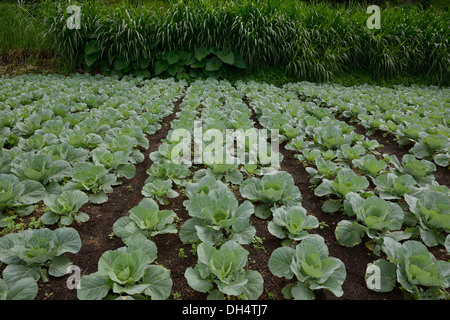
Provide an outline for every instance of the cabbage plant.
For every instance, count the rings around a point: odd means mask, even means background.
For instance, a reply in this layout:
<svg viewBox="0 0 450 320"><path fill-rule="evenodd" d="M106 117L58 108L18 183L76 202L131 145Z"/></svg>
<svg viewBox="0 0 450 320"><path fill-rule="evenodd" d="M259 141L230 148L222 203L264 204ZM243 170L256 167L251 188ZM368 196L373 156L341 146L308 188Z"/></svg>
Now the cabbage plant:
<svg viewBox="0 0 450 320"><path fill-rule="evenodd" d="M437 154L442 153L448 150L450 145L449 138L442 134L422 134L423 133L419 134L421 137L409 151L417 158L422 159L433 160L434 155Z"/></svg>
<svg viewBox="0 0 450 320"><path fill-rule="evenodd" d="M149 141L145 135L140 127L133 125L131 125L128 121L127 124L121 127L116 127L111 130L106 131L110 135L118 137L123 136L130 137L136 139L136 147L141 147L144 149L148 149L149 147ZM131 149L130 152L132 151Z"/></svg>
<svg viewBox="0 0 450 320"><path fill-rule="evenodd" d="M8 265L3 272L3 278L8 285L24 278L33 278L36 282L40 279L45 282L49 280L49 276L61 277L67 274L68 267L73 265L69 258L63 255L65 253L77 253L81 247L81 240L77 231L72 228L63 227L53 230L45 228L41 229L27 230L17 233L11 233L0 238L0 261Z"/></svg>
<svg viewBox="0 0 450 320"><path fill-rule="evenodd" d="M337 152L338 157L351 161L359 158L366 153L366 148L365 150L364 146L357 144L359 145L350 146L350 144L343 144L339 149Z"/></svg>
<svg viewBox="0 0 450 320"><path fill-rule="evenodd" d="M360 192L365 190L369 186L369 182L366 177L358 175L349 168L342 168L337 174L334 180L323 179L321 184L315 189L315 194L318 196L323 196L333 194L341 198L346 196L350 192Z"/></svg>
<svg viewBox="0 0 450 320"><path fill-rule="evenodd" d="M44 147L58 143L58 139L56 135L47 133L40 133L36 132L34 135L28 138L19 138L19 141L17 145L18 147L27 152L38 150Z"/></svg>
<svg viewBox="0 0 450 320"><path fill-rule="evenodd" d="M53 116L51 110L40 110L37 112L24 119L23 121L18 121L13 129L13 133L24 137L28 137L33 135L36 130L40 129L42 124L47 120Z"/></svg>
<svg viewBox="0 0 450 320"><path fill-rule="evenodd" d="M273 209L273 219L268 224L268 231L278 238L283 239L287 238L291 240L298 241L309 235L308 230L316 228L319 226L319 222L317 218L311 215L308 215L306 210L301 206L291 206L289 207L281 207Z"/></svg>
<svg viewBox="0 0 450 320"><path fill-rule="evenodd" d="M392 291L397 282L401 285L401 289L408 293L415 299L440 299L445 298L442 289L448 288L450 283L450 262L436 259L423 243L415 240L408 240L402 244L391 238L385 238L383 244L383 251L387 254L387 259L379 259L367 266L365 279L368 287L372 290L379 292L388 292Z"/></svg>
<svg viewBox="0 0 450 320"><path fill-rule="evenodd" d="M80 148L76 148L71 145L67 143L62 143L58 144L54 144L43 148L38 152L41 154L47 154L51 156L54 161L58 160L62 160L66 161L72 165L78 162L82 162L86 161L89 155L89 151L85 149Z"/></svg>
<svg viewBox="0 0 450 320"><path fill-rule="evenodd" d="M48 211L39 219L45 224L54 224L58 222L62 225L71 225L74 219L81 223L89 220L89 216L85 213L78 210L89 200L87 195L83 192L78 190L72 191L65 191L58 195L49 195L44 199L44 203Z"/></svg>
<svg viewBox="0 0 450 320"><path fill-rule="evenodd" d="M209 293L208 299L220 300L229 297L235 297L241 299L256 300L263 293L263 278L258 271L245 269L247 262L249 252L235 241L229 241L221 245L219 249L207 243L202 243L198 246L197 251L198 261L196 266L187 268L185 272L185 277L190 287L197 291L205 293Z"/></svg>
<svg viewBox="0 0 450 320"><path fill-rule="evenodd" d="M305 137L301 135L298 136L288 141L285 146L286 149L288 150L292 150L298 152L303 151L301 150L308 149L314 143L305 139Z"/></svg>
<svg viewBox="0 0 450 320"><path fill-rule="evenodd" d="M326 160L322 157L317 157L315 161L316 168L310 167L306 167L305 170L309 173L311 177L310 182L311 184L315 184L319 183L322 179L326 178L327 179L331 179L343 167L330 160Z"/></svg>
<svg viewBox="0 0 450 320"><path fill-rule="evenodd" d="M125 246L115 250L108 250L101 256L98 262L98 271L81 277L77 294L78 299L83 300L101 300L105 298L121 296L126 296L139 297L144 299L161 300L167 299L171 293L172 285L172 280L170 276L170 271L162 266L150 264L157 258L157 249L155 243L141 235L137 235L127 239Z"/></svg>
<svg viewBox="0 0 450 320"><path fill-rule="evenodd" d="M109 174L107 169L102 165L98 165L88 162L82 162L74 165L73 172L72 181L70 181L63 187L63 191L69 191L80 190L89 193L89 200L93 203L98 204L106 202L108 199L107 193L112 193L113 191L112 186L119 184L117 177L113 174Z"/></svg>
<svg viewBox="0 0 450 320"><path fill-rule="evenodd" d="M177 216L173 210L159 210L158 204L152 199L148 198L144 198L140 203L129 211L129 215L118 219L113 226L113 233L125 241L129 237L138 234L142 234L149 238L159 234L173 233L177 233L178 231L176 227L173 223Z"/></svg>
<svg viewBox="0 0 450 320"><path fill-rule="evenodd" d="M401 207L396 203L384 200L376 196L372 196L365 199L355 193L352 192L347 194L344 204L344 208L349 216L356 216L356 220L343 220L338 223L336 227L335 233L338 243L344 246L352 247L362 242L362 238L365 234L373 241L372 250L379 255L380 245L384 237L391 237L400 240L409 238L412 234L400 231L404 220L405 214Z"/></svg>
<svg viewBox="0 0 450 320"><path fill-rule="evenodd" d="M190 198L183 203L192 218L186 221L180 229L180 238L184 243L189 242L201 241L213 245L223 243L229 240L233 240L242 244L250 244L257 230L250 224L249 219L254 212L254 205L249 201L244 201L240 206L235 196L227 187L223 182L216 180L212 177L204 177L197 183L189 183L186 188L186 195Z"/></svg>
<svg viewBox="0 0 450 320"><path fill-rule="evenodd" d="M9 284L4 280L0 278L0 300L34 300L37 294L38 290L38 285L36 281L32 278L24 278Z"/></svg>
<svg viewBox="0 0 450 320"><path fill-rule="evenodd" d="M390 156L390 161L395 167L394 173L399 174L408 174L412 176L418 183L428 184L434 181L434 177L432 173L437 170L435 164L427 160L421 160L417 159L414 155L410 154L405 154L402 158L401 164L395 155Z"/></svg>
<svg viewBox="0 0 450 320"><path fill-rule="evenodd" d="M214 177L215 179L239 185L243 182L243 174L239 170L235 164L216 164L214 163L210 165L205 169L201 169L196 172L194 176L194 180L198 180L197 181L206 176ZM249 170L246 172L250 174L254 172L248 169L252 167L259 171L259 166L255 164L247 164L242 170Z"/></svg>
<svg viewBox="0 0 450 320"><path fill-rule="evenodd" d="M396 199L402 199L404 195L410 193L417 184L413 177L409 174L397 175L391 172L378 175L373 181L376 186L375 191L381 199L389 200Z"/></svg>
<svg viewBox="0 0 450 320"><path fill-rule="evenodd" d="M375 177L377 176L379 172L385 170L387 166L387 163L382 159L378 160L373 154L367 154L360 158L352 160L352 164L355 166L359 168L365 173L369 174L370 176Z"/></svg>
<svg viewBox="0 0 450 320"><path fill-rule="evenodd" d="M108 170L112 171L118 178L125 177L126 179L130 179L134 177L136 173L136 168L133 164L129 162L129 156L130 152L120 151L111 152L104 147L95 148L91 153L93 161L96 165L102 165Z"/></svg>
<svg viewBox="0 0 450 320"><path fill-rule="evenodd" d="M184 179L190 174L190 170L186 165L174 163L174 162L166 160L167 161L154 162L146 172L149 176L146 181L146 183L149 183L156 179L170 179L175 185L180 186L184 185Z"/></svg>
<svg viewBox="0 0 450 320"><path fill-rule="evenodd" d="M12 160L11 165L11 172L15 174L20 180L32 180L40 182L45 185L51 182L60 182L63 178L68 177L72 174L72 168L69 163L63 160L53 160L50 155L42 154L35 154L32 152L27 152L17 156L17 157Z"/></svg>
<svg viewBox="0 0 450 320"><path fill-rule="evenodd" d="M301 150L301 154L297 155L297 158L302 161L306 160L307 161L313 163L320 157L322 156L322 152L320 149L314 148L312 149L305 149Z"/></svg>
<svg viewBox="0 0 450 320"><path fill-rule="evenodd" d="M269 217L271 213L270 209L275 206L279 205L283 205L287 206L301 204L302 196L299 189L295 184L292 175L285 171L279 171L272 174L267 174L260 178L253 177L244 181L240 188L240 192L243 197L257 204L255 211L255 215L260 218L265 219Z"/></svg>
<svg viewBox="0 0 450 320"><path fill-rule="evenodd" d="M106 143L108 147L109 151L114 153L118 151L122 151L129 155L128 159L130 163L137 164L145 160L144 154L138 150L138 141L136 138L126 135L120 135L115 137L106 139Z"/></svg>
<svg viewBox="0 0 450 320"><path fill-rule="evenodd" d="M180 151L177 153L172 150L181 150L180 147L185 146L190 148L190 144L191 142L190 138L186 138L179 141L177 140L171 140L170 131L168 134L168 138L162 140L162 144L158 148L158 150L150 153L149 158L154 162L162 162L168 160L172 162L183 163L183 162L191 164L192 160L189 155L184 154ZM192 122L188 120L189 128L192 126ZM174 157L174 159L171 158Z"/></svg>
<svg viewBox="0 0 450 320"><path fill-rule="evenodd" d="M291 279L295 276L296 282L286 285L282 291L286 299L307 300L311 300L315 298L314 290L321 289L328 290L338 297L343 295L342 285L346 277L346 270L344 264L339 258L329 257L328 247L321 236L317 235L309 235L301 240L301 242L294 248L287 246L281 247L274 250L271 255L268 262L269 270L276 276Z"/></svg>
<svg viewBox="0 0 450 320"><path fill-rule="evenodd" d="M424 189L420 189L419 191L411 195L405 193L404 197L418 224L417 227L420 232L420 237L427 246L433 246L444 243L445 234L450 233L450 199L448 194L443 192Z"/></svg>
<svg viewBox="0 0 450 320"><path fill-rule="evenodd" d="M302 133L303 132L303 128L297 126L293 126L291 123L287 123L281 126L281 134L282 134L289 140L290 140L296 137Z"/></svg>
<svg viewBox="0 0 450 320"><path fill-rule="evenodd" d="M18 210L20 209L24 209L30 205L39 202L46 196L47 192L40 182L29 180L20 181L14 174L0 174L0 213L7 208Z"/></svg>
<svg viewBox="0 0 450 320"><path fill-rule="evenodd" d="M322 147L326 149L335 149L344 144L348 143L352 141L352 136L343 134L343 131L339 123L334 122L325 122L327 121L321 123L321 125L314 129L314 134L312 135L315 142Z"/></svg>
<svg viewBox="0 0 450 320"><path fill-rule="evenodd" d="M175 198L179 195L176 191L172 189L173 182L169 179L164 180L159 178L145 184L141 192L145 197L152 198L156 199L160 204L165 205L169 203L169 199Z"/></svg>
<svg viewBox="0 0 450 320"><path fill-rule="evenodd" d="M67 143L71 145L76 148L81 148L89 150L99 147L103 144L103 139L99 134L91 133L86 133L85 131L78 129L66 129L60 134L59 138L62 143Z"/></svg>

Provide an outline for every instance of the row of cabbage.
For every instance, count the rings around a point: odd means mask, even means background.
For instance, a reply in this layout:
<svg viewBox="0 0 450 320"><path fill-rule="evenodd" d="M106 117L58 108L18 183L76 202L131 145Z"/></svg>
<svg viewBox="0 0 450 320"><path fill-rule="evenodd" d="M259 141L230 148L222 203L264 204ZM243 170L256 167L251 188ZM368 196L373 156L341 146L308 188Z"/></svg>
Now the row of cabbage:
<svg viewBox="0 0 450 320"><path fill-rule="evenodd" d="M113 186L121 183L121 178L132 178L136 171L135 165L144 160L143 150L149 147L146 135L155 133L160 127L161 119L173 111L173 101L180 95L185 84L171 80L150 80L105 78L100 76L78 75L67 77L56 75L43 76L35 75L26 75L13 78L4 77L0 79L0 142L2 148L0 152L0 227L5 228L18 216L31 215L36 209L38 203L43 203L44 213L39 219L39 228L5 235L0 238L0 261L6 264L0 284L1 299L33 299L37 293L37 280L47 281L49 276L62 276L68 272L71 262L63 253L77 253L82 246L78 231L69 227L75 220L81 223L88 221L89 216L79 210L86 203L105 203ZM57 225L56 229L52 231L45 225Z"/></svg>
<svg viewBox="0 0 450 320"><path fill-rule="evenodd" d="M190 113L194 122L187 126L181 123L181 128L186 129L192 139L193 151L192 161L194 166L192 180L186 184L184 205L190 217L184 222L179 231L180 240L184 243L192 243L196 248L198 260L196 266L186 268L185 277L188 283L194 290L208 294L207 299L224 299L227 295L243 299L256 299L263 293L264 279L258 270L251 270L248 265L248 252L243 246L251 243L256 232L249 219L254 212L254 205L249 201L239 202L232 190L243 181L243 175L240 171L237 163L225 163L227 151L224 141L219 141L227 129L234 129L238 127L244 129L253 127L248 108L243 104L238 92L227 82L210 81L198 82L191 85L193 95L186 96L186 112ZM218 138L216 148L208 159L206 141L212 141ZM214 157L215 152L223 157L223 162Z"/></svg>
<svg viewBox="0 0 450 320"><path fill-rule="evenodd" d="M408 147L410 152L417 158L432 161L439 166L446 167L450 166L450 113L448 112L450 95L450 88L415 86L406 87L400 85L393 88L388 88L368 85L349 87L333 84L323 84L319 85L306 82L288 85L289 90L293 90L303 96L316 98L323 105L330 106L332 110L359 123L369 131L367 132L378 130L395 135L397 143L401 146Z"/></svg>
<svg viewBox="0 0 450 320"><path fill-rule="evenodd" d="M149 176L141 192L144 197L138 205L130 210L128 215L118 219L113 226L114 234L122 239L128 249L121 254L122 267L132 271L119 279L110 275L102 270L102 261L114 252L122 250L107 251L100 259L97 273L81 277L78 299L102 299L110 297L111 293L117 297L135 298L139 296L154 299L165 299L169 297L172 287L172 281L170 277L170 271L161 267L165 272L164 277L156 275L152 276L149 270L147 277L141 270L143 266L148 265L148 261L141 258L147 256L143 248L131 247L127 244L136 240L151 242L154 246L153 238L160 234L179 233L175 223L178 217L173 210L161 210L159 205L170 205L171 199L178 198L180 189L189 194L196 183L189 183L192 179L190 158L185 155L184 161L175 161L175 154L171 151L185 143L186 147L191 148L190 133L193 129L201 105L210 105L209 101L202 96L217 93L208 91L208 86L198 82L188 88L180 106L180 110L171 124L171 128L157 151L153 152L150 157L153 162L146 172ZM193 218L187 221L180 231L180 237L183 242L188 242L186 230L194 219L201 222L198 227L207 229L209 222L218 222L214 219L207 221L206 216L202 218ZM209 283L208 289L211 297L217 297L219 291L212 288L214 273L203 271L204 277L202 283ZM238 256L245 258L245 250L235 241L224 244L223 251L227 246ZM214 241L209 241L197 248L199 259L203 256L203 245L214 251ZM208 179L213 187L220 185L223 192L227 189L226 185L215 179ZM188 134L181 141L174 136L174 132L181 132ZM199 240L195 226L192 224L193 229L192 234L188 236L192 239ZM162 290L158 296L148 288L156 288L156 284ZM243 269L244 265L239 262L239 269ZM214 203L206 203L205 206L209 205L214 207ZM103 286L108 283L114 286ZM187 279L190 271L186 271ZM207 290L202 288L202 292Z"/></svg>
<svg viewBox="0 0 450 320"><path fill-rule="evenodd" d="M234 164L207 163L207 168L198 170L193 177L199 181L186 187L186 195L189 199L185 203L189 213L193 218L187 221L180 230L180 236L183 242L200 240L213 246L224 242L223 234L229 235L225 243L219 248L221 260L209 259L209 266L219 279L215 281L219 291L214 290L210 293L209 298L224 298L224 294L246 299L256 299L263 291L263 278L255 271L246 271L246 277L239 270L239 265L232 261L240 260L240 267L244 266L244 260L238 257L234 258L228 246L231 240L243 245L249 244L255 235L255 230L248 220L252 214L261 219L268 219L268 231L278 238L287 240L284 246L274 250L269 260L269 269L274 275L295 280L282 290L286 299L314 299L314 290L321 289L329 290L337 296L344 294L341 287L346 277L345 265L340 260L329 256L327 247L323 238L318 235L311 235L306 231L319 227L319 221L308 214L301 204L302 196L292 177L288 172L280 171L276 161L268 168L263 156L277 157L280 163L283 155L272 148L267 139L269 135L256 130L251 111L243 101L244 94L226 82L221 82L218 86L226 88L222 104L220 96L212 99L213 103L207 108L202 109L201 119L205 126L205 135L209 128L218 129L222 133L215 136L215 139L227 133L227 129L234 129L236 145L223 141L219 144L219 152L224 152L223 159L234 158ZM185 272L188 283L199 291L204 292L212 289L205 280L204 265L210 253L200 251L199 262L195 268L190 268ZM238 190L236 185L240 184L238 196L246 200L239 206L237 200L231 191L226 189L222 182L229 183L230 189ZM239 137L243 137L243 143L239 144ZM255 148L264 149L255 152ZM241 250L242 255L249 255ZM238 170L243 172L242 178ZM203 227L205 220L208 225Z"/></svg>
<svg viewBox="0 0 450 320"><path fill-rule="evenodd" d="M282 290L286 298L307 299L314 299L314 290L325 288L340 297L343 293L341 286L346 276L345 267L341 261L328 255L328 250L323 238L317 235L310 235L307 231L319 226L318 220L308 214L301 204L302 196L291 175L274 164L268 169L259 152L257 157L254 148L262 148L268 155L277 157L282 162L282 155L271 149L266 136L256 129L251 110L243 102L244 92L234 89L228 82L219 82L219 88L226 88L223 94L211 95L205 92L206 101L202 102L201 121L205 135L208 129L219 129L214 139L226 135L228 129L233 129L234 138L244 137L242 144L226 141L221 141L217 150L224 153L222 159L233 158L233 164L224 164L206 161L206 168L199 169L194 175L194 180L199 182L187 184L185 205L193 219L187 220L180 230L180 239L185 242L201 240L198 266L186 270L187 283L200 292L210 292L209 298L223 298L224 294L251 299L259 297L263 288L262 277L253 271L245 276L238 270L245 265L242 258L240 265L232 262L236 260L228 249L228 244L230 240L243 245L249 244L255 235L255 229L248 220L252 214L261 219L268 219L268 231L281 240L286 239L284 246L275 250L269 260L269 269L274 275L297 279ZM227 250L221 254L222 261L209 260L208 265L220 280L216 281L218 292L204 278L212 274L204 271L207 254L201 251L207 248L225 242L219 250L227 246ZM238 200L230 189L245 200L238 206ZM194 143L202 143L194 138ZM217 270L222 270L220 277ZM228 191L224 183L229 185Z"/></svg>
<svg viewBox="0 0 450 320"><path fill-rule="evenodd" d="M370 240L365 244L377 255L385 254L387 259L380 259L369 265L366 274L367 287L379 292L390 292L398 282L405 291L417 299L426 298L442 298L450 281L450 263L436 259L427 248L442 244L450 251L449 224L450 211L449 188L436 182L433 173L436 169L435 164L427 160L421 160L410 154L405 155L400 161L393 155L381 154L375 150L379 145L377 141L355 133L353 127L335 118L331 109L323 106L320 101L299 101L299 92L306 92L301 85L288 85L283 89L264 84L252 82L239 84L255 111L260 123L267 128L278 129L286 141L286 148L292 150L303 163L311 177L310 182L316 195L325 198L322 208L324 212L334 213L340 211L349 218L338 223L335 233L338 243L344 246L351 247L361 243L366 236ZM375 286L371 282L374 278L370 277L376 268L382 280Z"/></svg>
<svg viewBox="0 0 450 320"><path fill-rule="evenodd" d="M274 251L269 261L269 269L274 275L298 280L282 290L286 298L314 298L313 290L324 288L341 297L346 268L340 260L328 256L328 250L321 236L307 234L307 230L318 227L318 221L301 207L301 194L288 173L281 171L263 175L263 163L242 164L238 160L233 164L200 161L201 166L192 166L190 153L180 164L180 152L191 148L205 150L210 146L205 141L215 140L229 129L240 129L261 139L250 118L251 112L241 99L247 96L263 127L279 129L287 147L299 153L299 159L308 164L312 184L317 185L316 194L330 197L323 205L324 212L340 211L357 219L341 221L335 234L341 244L351 246L361 242L364 234L370 238L375 253L385 252L389 260L378 260L373 264L383 272L381 287L373 289L384 292L391 290L397 281L417 298L439 297L439 288L448 287L448 263L434 259L422 242L429 246L444 242L448 229L448 187L437 185L432 174L435 168L433 163L407 155L400 161L392 156L378 154L375 150L378 143L352 131L352 127L334 119L331 110L314 103L300 103L296 93L257 83L238 83L237 90L228 83L210 80L194 82L189 88L167 138L151 157L153 164L142 193L146 197L129 214L116 222L113 231L123 239L125 247L105 253L100 259L98 272L83 277L78 295L80 299L100 299L112 296L147 296L153 299L165 299L170 295L172 283L169 270L151 263L156 259L157 249L151 238L157 234L178 231L174 224L177 215L171 210L160 210L158 204L167 204L181 192L188 198L184 203L190 217L179 230L180 240L197 244L198 264L193 268L188 268L185 275L190 286L201 292L208 292L211 299L221 299L227 296L255 299L263 292L263 280L259 272L247 269L248 251L243 248L255 237L255 228L248 222L251 215L270 220L268 226L270 232L281 239L287 238L293 241ZM159 121L173 109L172 101L180 96L184 84L153 79L138 90L135 83L100 83L80 75L83 84L95 92L86 92L68 79L57 78L54 83L63 97L59 104L45 103L58 119L48 118L39 112L43 109L42 99L48 102L48 84L7 81L3 83L1 112L13 119L16 108L31 111L12 125L2 125L2 181L14 175L23 186L16 189L21 195L20 200L10 201L14 183L5 182L1 200L3 219L13 210L22 214L30 213L34 203L43 199L49 211L44 221L66 225L72 222L67 216L84 222L87 218L77 211L85 201L103 202L112 185L100 190L81 183L82 189L74 188L74 172L60 179L53 174L43 180L36 173L45 171L46 165L32 170L27 166L22 177L17 176L9 160L28 152L38 155L49 146L47 139L61 145L70 144L69 151L50 152L53 161L67 161L72 171L80 162L104 168L98 177L131 177L131 165L143 160L138 149L149 147L135 135L140 123L146 135L155 132ZM7 267L0 282L1 298L29 298L37 289L36 280L65 274L70 263L63 253L77 253L82 244L76 231L70 228L32 230L0 238L0 249ZM68 131L73 133L72 139L61 140L55 132L41 132L47 121L60 120L70 126L61 130L59 136ZM255 145L250 138L241 151L221 142L220 147L224 159L232 151L248 153ZM26 141L36 136L45 136L43 146L25 150ZM16 91L29 84L38 93L18 95ZM122 134L134 138L134 148L121 150L114 148L129 146L128 138L119 140ZM127 155L127 163L112 164L120 151ZM50 208L52 196L65 213L61 214ZM108 152L94 160L94 151L104 147ZM125 88L119 95L127 98L122 103L112 94ZM77 190L83 200L77 206L77 198L70 198ZM208 129L216 129L222 134L207 136ZM247 199L240 205L236 196L239 184L239 197ZM413 236L422 240L401 242ZM89 153L77 161L83 150ZM83 116L94 121L84 123ZM40 126L31 129L37 120ZM370 191L370 181L376 187ZM156 119L151 125L148 118ZM36 101L40 108L32 107ZM91 113L99 117L88 118ZM422 286L431 288L423 292ZM28 254L25 262L23 252Z"/></svg>
<svg viewBox="0 0 450 320"><path fill-rule="evenodd" d="M196 120L201 119L208 123L208 116L200 115L213 110L223 103L221 89L216 83L197 81L188 88L180 106L180 110L173 122L166 138L156 151L149 155L153 162L147 172L149 176L142 190L144 199L125 216L117 220L113 228L114 233L126 243L131 239L144 238L148 241L159 234L170 233L179 233L175 223L177 216L173 210L160 210L159 205L170 205L170 200L179 196L180 189L189 199L184 204L192 218L184 223L179 232L180 240L185 243L193 242L197 244L198 265L194 268L188 268L185 275L188 282L195 290L209 293L208 297L212 299L224 298L224 294L241 295L245 293L245 297L256 298L262 293L262 277L258 272L244 269L248 253L240 244L250 243L255 232L254 228L250 226L248 220L253 211L253 206L248 202L238 207L238 203L233 193L229 191L227 185L208 168L196 171L192 166L190 152L180 159L173 150L182 146L190 149L193 143L202 143L202 141L191 141ZM164 282L165 296L151 296L146 290L137 291L132 288L143 288L153 286L143 275L131 272L125 284L115 284L114 293L134 297L139 294L153 298L167 298L170 294L172 282ZM108 281L104 278L91 282L91 278L100 277L100 262L97 274L81 277L81 288L78 292L79 299L103 299L111 288L104 290L98 296L97 283ZM225 181L242 182L242 175L239 171L223 170ZM133 258L129 252L130 259L126 260L125 266L134 264ZM226 276L223 264L232 264ZM181 132L184 136L176 136L175 132ZM200 207L196 202L201 201Z"/></svg>
<svg viewBox="0 0 450 320"><path fill-rule="evenodd" d="M257 299L263 293L264 283L262 275L256 270L251 270L248 261L249 251L244 247L252 243L257 231L250 221L252 214L265 220L273 215L268 224L269 231L281 239L290 239L290 244L275 251L269 262L269 268L274 274L291 278L295 275L298 281L287 286L283 291L287 298L310 299L314 297L313 290L324 288L332 291L338 296L342 295L341 287L346 275L345 267L340 260L328 256L328 250L323 238L317 235L309 235L307 230L318 227L319 223L316 218L309 216L301 205L301 195L290 173L276 170L265 175L264 164L257 159L251 163L252 136L262 139L261 143L268 145L267 140L259 135L251 118L252 112L242 100L243 95L226 81L209 80L193 82L188 88L167 137L156 152L149 154L153 162L147 172L149 176L141 192L145 198L125 216L119 219L114 225L114 233L126 242L137 237L144 237L149 240L161 233L177 233L182 243L191 244L196 250L198 261L194 267L188 267L185 272L186 281L194 290L208 294L208 299L223 299L228 296L243 299ZM160 210L159 205L170 205L171 200L181 194L185 199L183 203L190 217L179 229L175 226L176 214L171 210ZM89 281L90 275L81 280L82 289L92 284L92 288L79 290L79 297L85 299L103 298L106 294L105 289L100 296L95 294L104 281ZM114 293L133 295L137 294L128 288L152 286L141 277L130 274L128 283L124 286L116 282ZM246 133L249 138L240 145L222 139L230 129L235 134ZM206 152L192 156L191 150L207 151L213 144L211 159ZM290 259L288 270L281 257ZM170 283L166 282L166 293L170 293ZM295 245L301 239L301 244Z"/></svg>

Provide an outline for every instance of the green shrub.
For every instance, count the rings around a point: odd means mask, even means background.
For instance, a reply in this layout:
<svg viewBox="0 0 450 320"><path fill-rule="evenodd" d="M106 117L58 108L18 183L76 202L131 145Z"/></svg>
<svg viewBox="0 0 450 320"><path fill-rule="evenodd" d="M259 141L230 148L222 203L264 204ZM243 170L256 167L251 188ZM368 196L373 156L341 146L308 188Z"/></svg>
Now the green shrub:
<svg viewBox="0 0 450 320"><path fill-rule="evenodd" d="M270 70L279 69L289 78L319 82L342 78L342 74L364 74L378 80L392 79L400 76L425 78L432 84L447 85L450 78L448 45L449 33L449 12L438 5L438 1L421 1L419 6L394 6L383 1L377 3L381 8L381 29L367 29L366 22L369 16L366 12L367 4L358 1L338 3L318 2L261 0L257 2L220 0L157 2L144 1L106 2L91 0L82 2L82 20L81 29L68 30L66 23L71 14L66 12L69 1L57 1L43 0L36 8L39 29L49 45L66 57L71 68L99 69L104 72L120 75L129 73L140 76L168 75L182 77L186 74L195 75L194 64L201 61L187 60L197 50L213 49L208 57L209 71L204 65L201 74L219 76L226 70L238 67L219 58L216 53L225 50L231 51L234 57L241 57L248 69L246 74L256 74L263 68ZM188 53L174 65L166 64L169 53L179 55L179 50ZM6 22L5 30L10 30L14 24Z"/></svg>

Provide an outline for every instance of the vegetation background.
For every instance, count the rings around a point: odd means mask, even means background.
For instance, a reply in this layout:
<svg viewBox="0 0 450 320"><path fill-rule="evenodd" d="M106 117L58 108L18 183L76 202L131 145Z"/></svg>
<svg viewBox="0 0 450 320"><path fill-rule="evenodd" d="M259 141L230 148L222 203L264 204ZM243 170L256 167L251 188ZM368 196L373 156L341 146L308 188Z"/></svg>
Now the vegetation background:
<svg viewBox="0 0 450 320"><path fill-rule="evenodd" d="M261 0L252 1L214 0L89 0L81 1L61 0L8 0L0 3L0 74L18 74L28 72L52 72L65 73L86 71L120 75L134 72L148 76L175 76L189 79L204 76L253 79L279 84L291 81L335 82L350 85L365 83L385 85L406 84L418 84L448 86L450 80L449 23L449 2L444 0L339 1ZM245 61L245 70L230 63L206 68L206 62L218 57L224 50L234 57L242 57ZM72 3L82 7L81 29L68 29L66 23L71 14L65 10ZM367 29L366 24L369 15L366 10L371 3L381 7L381 29ZM197 52L202 49L206 56L203 61L190 59Z"/></svg>

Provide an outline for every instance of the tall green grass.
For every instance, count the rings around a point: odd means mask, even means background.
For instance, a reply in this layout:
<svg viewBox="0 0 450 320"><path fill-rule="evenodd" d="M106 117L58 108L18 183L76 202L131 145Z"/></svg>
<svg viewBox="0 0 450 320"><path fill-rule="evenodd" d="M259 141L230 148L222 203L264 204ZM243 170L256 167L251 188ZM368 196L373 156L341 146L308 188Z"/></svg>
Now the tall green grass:
<svg viewBox="0 0 450 320"><path fill-rule="evenodd" d="M160 1L142 0L99 1L91 0L79 2L65 0L55 1L43 0L39 6L39 12L44 20L41 36L52 45L54 50L65 55L72 68L83 65L84 50L89 41L96 40L101 47L101 59L111 64L120 56L130 61L142 59L153 59L162 52L179 48L190 50L200 47L230 48L245 57L250 74L264 67L282 69L287 76L300 80L327 81L346 72L366 73L375 78L386 78L407 75L429 77L434 84L448 85L450 80L450 53L448 49L450 16L448 11L433 8L425 9L416 6L398 7L381 5L381 30L369 30L365 23L370 14L366 14L367 3L354 2L331 5L323 2L311 3L294 0L259 0L255 1L209 0ZM65 10L68 5L79 3L82 7L82 22L80 30L68 30L66 24L69 15Z"/></svg>
<svg viewBox="0 0 450 320"><path fill-rule="evenodd" d="M15 49L28 50L38 50L47 48L47 44L39 36L44 30L45 27L42 22L42 16L36 10L36 6L29 6L19 5L17 3L0 3L0 53Z"/></svg>

